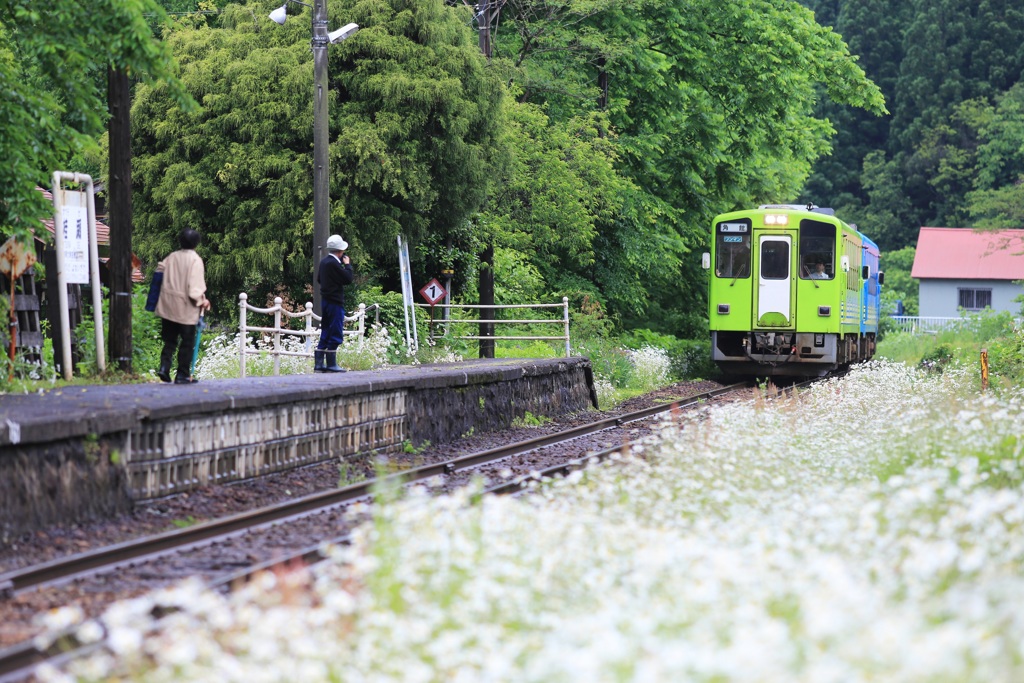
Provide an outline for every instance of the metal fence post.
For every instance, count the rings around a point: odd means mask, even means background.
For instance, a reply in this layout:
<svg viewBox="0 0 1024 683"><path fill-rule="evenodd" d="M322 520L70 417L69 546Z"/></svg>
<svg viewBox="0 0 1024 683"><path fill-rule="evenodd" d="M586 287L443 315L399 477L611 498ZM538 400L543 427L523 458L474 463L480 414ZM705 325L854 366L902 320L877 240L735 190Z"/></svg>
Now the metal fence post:
<svg viewBox="0 0 1024 683"><path fill-rule="evenodd" d="M304 316L306 320L305 325L305 330L306 334L305 341L305 347L307 354L313 355L312 354L313 322L313 303L308 301L305 305L305 311Z"/></svg>
<svg viewBox="0 0 1024 683"><path fill-rule="evenodd" d="M571 356L570 340L569 319L568 297L563 296L564 324L565 338L566 358Z"/></svg>
<svg viewBox="0 0 1024 683"><path fill-rule="evenodd" d="M359 338L358 347L361 351L364 341L365 328L366 306L364 303L359 303L359 324L358 328L359 332Z"/></svg>
<svg viewBox="0 0 1024 683"><path fill-rule="evenodd" d="M281 297L275 297L274 302L274 375L277 376L280 374L280 349L281 319L282 301Z"/></svg>
<svg viewBox="0 0 1024 683"><path fill-rule="evenodd" d="M246 377L246 360L245 356L247 335L247 294L243 292L239 294L240 320L239 351L240 355L240 378Z"/></svg>

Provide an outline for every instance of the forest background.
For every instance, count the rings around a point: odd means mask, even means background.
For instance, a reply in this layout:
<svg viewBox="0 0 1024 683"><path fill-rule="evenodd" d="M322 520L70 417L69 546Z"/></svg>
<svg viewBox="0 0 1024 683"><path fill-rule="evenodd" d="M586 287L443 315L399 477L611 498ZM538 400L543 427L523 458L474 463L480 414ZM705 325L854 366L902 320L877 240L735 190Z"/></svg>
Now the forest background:
<svg viewBox="0 0 1024 683"><path fill-rule="evenodd" d="M509 0L502 8L489 61L480 51L474 8L459 0L331 0L329 29L354 21L362 28L352 39L330 47L331 231L345 235L359 276L354 294L365 302L399 291L395 236L405 234L413 245L416 286L450 267L457 299L474 302L482 254L492 254L498 303L570 299L574 308L618 331L642 329L694 340L706 336L706 284L699 257L715 213L765 202L808 202L831 207L878 242L893 266L906 262L920 225L1020 227L1024 213L1023 90L1018 82L1024 62L1024 10L1012 2L845 0L794 2L786 0ZM6 233L25 231L48 212L33 190L57 167L106 175L106 68L125 64L133 78L132 124L134 249L148 270L173 247L182 226L201 230L211 296L227 320L241 291L257 302L280 294L293 303L309 300L312 235L312 69L309 10L290 2L283 27L267 19L277 0L133 0L94 3L86 14L66 0L0 2L0 69L6 104L0 102L0 152L13 161L0 171L0 225ZM68 34L83 42L75 61L67 62ZM889 277L890 298L912 282ZM141 18L158 39L149 43L137 24Z"/></svg>

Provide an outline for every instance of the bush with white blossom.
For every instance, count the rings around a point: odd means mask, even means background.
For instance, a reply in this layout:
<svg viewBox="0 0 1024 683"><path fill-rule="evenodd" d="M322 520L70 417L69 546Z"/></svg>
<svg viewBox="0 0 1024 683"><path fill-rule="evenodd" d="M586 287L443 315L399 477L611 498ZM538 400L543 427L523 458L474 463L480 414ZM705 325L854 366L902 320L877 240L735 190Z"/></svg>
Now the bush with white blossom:
<svg viewBox="0 0 1024 683"><path fill-rule="evenodd" d="M665 385L669 382L671 367L671 360L666 350L658 347L644 346L637 350L630 351L629 356L632 367L630 383L634 388L643 391L651 391Z"/></svg>
<svg viewBox="0 0 1024 683"><path fill-rule="evenodd" d="M386 327L382 325L372 325L360 344L357 338L348 335L344 344L337 351L338 364L347 369L362 370L378 368L388 364L388 354L393 342ZM240 376L240 354L241 332L233 334L219 334L210 341L195 367L195 376L199 379L230 378ZM286 353L279 354L279 375L313 373L313 360L311 354L318 341L318 337L313 337L308 350L303 337L283 333L280 337L280 350ZM262 334L249 334L246 340L246 376L274 376L274 344L272 335Z"/></svg>
<svg viewBox="0 0 1024 683"><path fill-rule="evenodd" d="M743 681L837 683L855 681L1015 681L1024 679L1024 469L1024 392L979 396L962 368L931 375L896 364L871 363L791 397L770 400L755 391L751 400L711 405L668 421L638 452L541 487L531 497L478 497L469 489L433 499L417 488L403 500L378 505L373 522L358 528L352 547L332 550L333 560L296 574L268 575L228 598L189 583L112 607L101 623L110 637L103 651L68 667L75 680L144 681L477 681L526 683L588 681ZM151 617L159 606L178 608L159 622ZM82 638L97 639L101 629L91 622ZM72 680L48 669L43 680Z"/></svg>

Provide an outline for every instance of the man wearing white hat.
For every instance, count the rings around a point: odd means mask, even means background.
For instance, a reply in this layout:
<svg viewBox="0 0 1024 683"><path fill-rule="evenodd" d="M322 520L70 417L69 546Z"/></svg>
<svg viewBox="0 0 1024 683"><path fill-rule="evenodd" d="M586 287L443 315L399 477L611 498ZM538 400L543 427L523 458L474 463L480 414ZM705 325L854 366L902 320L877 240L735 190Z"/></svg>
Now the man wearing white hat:
<svg viewBox="0 0 1024 683"><path fill-rule="evenodd" d="M337 348L344 342L343 335L345 314L344 285L351 284L354 278L353 270L348 256L344 254L348 247L347 242L339 235L331 235L327 241L326 248L329 254L320 261L317 273L317 281L320 288L322 313L320 339L315 355L315 372L346 372L337 364Z"/></svg>

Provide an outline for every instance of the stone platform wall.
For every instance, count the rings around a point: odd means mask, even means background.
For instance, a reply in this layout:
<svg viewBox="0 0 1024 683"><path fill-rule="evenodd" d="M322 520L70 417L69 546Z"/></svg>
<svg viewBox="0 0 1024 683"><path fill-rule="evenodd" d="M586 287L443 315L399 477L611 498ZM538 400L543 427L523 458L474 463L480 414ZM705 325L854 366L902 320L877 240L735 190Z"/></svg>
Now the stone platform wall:
<svg viewBox="0 0 1024 683"><path fill-rule="evenodd" d="M16 534L53 524L111 515L130 508L133 502L173 494L216 483L221 484L362 453L398 450L406 441L416 445L450 442L471 431L479 433L502 428L527 415L553 417L586 409L595 403L590 363L586 358L482 361L330 375L311 375L212 381L189 386L138 385L78 387L25 396L0 396L0 543Z"/></svg>

